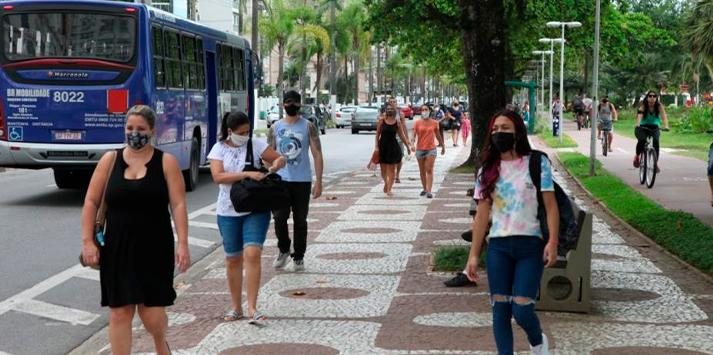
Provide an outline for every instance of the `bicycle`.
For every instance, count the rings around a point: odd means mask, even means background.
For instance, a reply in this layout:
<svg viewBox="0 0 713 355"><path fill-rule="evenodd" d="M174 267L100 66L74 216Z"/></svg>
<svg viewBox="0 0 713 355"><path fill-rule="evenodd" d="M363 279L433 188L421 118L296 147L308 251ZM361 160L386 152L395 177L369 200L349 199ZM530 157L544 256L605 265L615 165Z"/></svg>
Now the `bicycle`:
<svg viewBox="0 0 713 355"><path fill-rule="evenodd" d="M612 127L612 121L608 120L610 121L601 121L601 134L602 140L601 138L602 146L602 152L603 156L607 156L608 155L609 147L609 135L611 131Z"/></svg>
<svg viewBox="0 0 713 355"><path fill-rule="evenodd" d="M585 126L586 122L586 117L582 111L575 111L575 119L577 123L577 127L579 131L580 130Z"/></svg>
<svg viewBox="0 0 713 355"><path fill-rule="evenodd" d="M645 184L648 188L652 188L655 182L657 171L657 165L658 157L653 145L653 137L658 128L654 129L642 126L638 126L646 136L646 143L644 149L639 155L639 176L640 184ZM660 129L663 131L668 131L668 129Z"/></svg>

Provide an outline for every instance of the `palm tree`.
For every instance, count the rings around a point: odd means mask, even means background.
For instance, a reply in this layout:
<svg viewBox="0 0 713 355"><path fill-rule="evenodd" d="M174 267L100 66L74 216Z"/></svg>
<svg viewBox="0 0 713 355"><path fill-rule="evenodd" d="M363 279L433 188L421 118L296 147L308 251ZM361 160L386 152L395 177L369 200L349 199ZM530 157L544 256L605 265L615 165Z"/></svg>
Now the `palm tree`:
<svg viewBox="0 0 713 355"><path fill-rule="evenodd" d="M367 16L364 10L364 6L360 0L355 0L348 4L347 6L340 15L346 24L346 28L351 37L354 71L355 103L358 103L359 82L358 75L359 72L360 60L364 51L366 37L364 33L365 22Z"/></svg>
<svg viewBox="0 0 713 355"><path fill-rule="evenodd" d="M280 99L283 94L283 79L284 59L290 37L294 30L294 13L287 7L286 7L282 0L272 0L267 6L267 15L260 19L259 27L267 47L271 49L277 46L278 54L278 71L277 94ZM278 105L280 108L280 117L282 117L282 106Z"/></svg>
<svg viewBox="0 0 713 355"><path fill-rule="evenodd" d="M321 26L316 24L317 18L315 11L311 8L306 6L299 6L294 9L296 24L290 46L290 51L297 59L297 63L300 69L300 88L304 97L306 89L306 72L309 61L312 56L319 53L320 57L324 50L328 50L330 45L329 33ZM320 70L322 68L314 68Z"/></svg>
<svg viewBox="0 0 713 355"><path fill-rule="evenodd" d="M329 86L330 93L334 94L334 86L336 78L336 67L335 56L336 52L333 50L336 46L335 42L337 34L336 12L342 10L342 0L322 0L318 11L322 12L329 11L329 26L331 45L332 51L329 51Z"/></svg>
<svg viewBox="0 0 713 355"><path fill-rule="evenodd" d="M684 35L683 42L691 51L695 68L694 78L698 87L700 80L700 67L705 65L711 78L713 78L713 0L699 0L690 14L686 21L688 30ZM700 102L696 99L696 103Z"/></svg>

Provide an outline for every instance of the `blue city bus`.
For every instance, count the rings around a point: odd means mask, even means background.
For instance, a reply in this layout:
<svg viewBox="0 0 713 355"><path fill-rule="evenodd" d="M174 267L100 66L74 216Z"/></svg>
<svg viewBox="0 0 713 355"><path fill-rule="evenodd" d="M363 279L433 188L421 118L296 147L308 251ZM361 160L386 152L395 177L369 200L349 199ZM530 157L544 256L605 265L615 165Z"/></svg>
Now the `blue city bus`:
<svg viewBox="0 0 713 355"><path fill-rule="evenodd" d="M2 46L0 82L0 167L37 169L52 168L58 188L73 188L85 186L95 165L105 151L123 147L125 114L135 104L149 104L157 113L155 143L157 147L176 156L184 173L187 189L192 190L197 184L200 166L206 164L207 151L216 142L222 113L232 110L243 110L254 120L254 63L256 58L246 39L190 21L142 4L88 0L62 0L48 1L27 0L1 2Z"/></svg>

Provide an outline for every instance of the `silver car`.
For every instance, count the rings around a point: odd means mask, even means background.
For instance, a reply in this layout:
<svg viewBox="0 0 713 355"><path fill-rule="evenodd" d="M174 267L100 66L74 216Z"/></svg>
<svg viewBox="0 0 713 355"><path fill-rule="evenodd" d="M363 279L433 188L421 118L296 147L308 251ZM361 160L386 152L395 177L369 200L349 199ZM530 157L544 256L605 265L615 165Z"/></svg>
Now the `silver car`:
<svg viewBox="0 0 713 355"><path fill-rule="evenodd" d="M335 124L337 128L343 128L351 125L352 120L355 112L358 108L355 106L344 106L339 109L335 114Z"/></svg>
<svg viewBox="0 0 713 355"><path fill-rule="evenodd" d="M351 123L352 134L357 134L361 131L376 131L379 114L379 108L375 106L359 106L354 113L354 117Z"/></svg>

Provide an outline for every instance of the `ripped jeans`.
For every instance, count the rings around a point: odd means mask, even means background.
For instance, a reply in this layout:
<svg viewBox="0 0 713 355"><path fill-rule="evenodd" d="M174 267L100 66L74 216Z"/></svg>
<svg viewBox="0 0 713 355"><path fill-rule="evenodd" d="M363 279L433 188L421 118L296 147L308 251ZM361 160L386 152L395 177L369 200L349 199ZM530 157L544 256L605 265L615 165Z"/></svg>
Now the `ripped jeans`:
<svg viewBox="0 0 713 355"><path fill-rule="evenodd" d="M540 238L532 236L491 237L488 242L486 265L491 297L493 320L493 330L499 355L506 355L513 354L513 334L511 319L515 318L517 324L525 330L529 343L534 346L542 344L542 330L534 308L544 267L543 256L544 241Z"/></svg>

